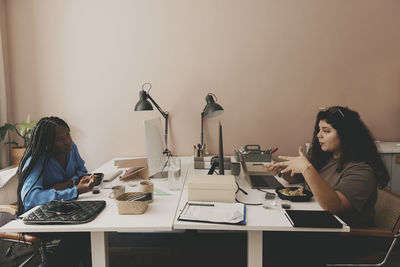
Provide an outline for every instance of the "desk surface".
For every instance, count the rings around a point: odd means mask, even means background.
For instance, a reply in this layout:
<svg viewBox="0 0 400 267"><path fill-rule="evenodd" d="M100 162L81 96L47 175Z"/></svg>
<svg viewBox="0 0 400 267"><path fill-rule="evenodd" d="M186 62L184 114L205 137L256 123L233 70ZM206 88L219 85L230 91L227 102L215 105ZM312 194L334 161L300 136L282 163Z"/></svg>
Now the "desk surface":
<svg viewBox="0 0 400 267"><path fill-rule="evenodd" d="M276 207L271 209L266 209L261 206L263 205L247 205L247 225L232 225L222 224L202 223L177 220L188 199L188 192L187 179L186 179L174 224L174 229L222 230L234 230L257 231L301 231L324 232L350 232L350 227L346 225L342 229L332 228L294 228L285 216L284 211L280 204L281 200L279 199ZM253 189L249 186L248 177L245 177L242 171L236 180L242 189L249 193L247 196L239 191L236 196L241 201L245 203L262 203L266 194L259 190ZM291 202L291 209L300 210L321 210L321 208L314 198L309 202ZM188 173L188 177L192 174L204 174L208 171L189 168ZM288 186L288 184L284 179L276 177L284 186ZM274 190L268 190L266 191L274 192Z"/></svg>
<svg viewBox="0 0 400 267"><path fill-rule="evenodd" d="M93 221L84 224L70 225L26 225L20 220L14 220L0 228L0 232L70 232L74 231L79 232L109 232L113 231L126 232L141 232L164 231L172 231L172 227L178 203L181 195L181 191L170 191L168 188L168 180L152 180L154 187L170 194L167 196L155 196L154 201L150 203L145 213L140 215L119 215L117 206L114 199L108 197L112 189L107 189L103 188L99 194L86 193L79 196L79 200L96 200L100 199L106 201L106 207ZM101 172L106 173L118 169L114 164L114 159L107 162L92 172ZM138 191L137 187L129 187L127 182L122 182L117 178L111 182L111 185L126 184L126 191ZM182 175L186 176L187 169L190 165L190 157L182 161Z"/></svg>
<svg viewBox="0 0 400 267"><path fill-rule="evenodd" d="M169 196L155 196L154 202L149 204L147 211L141 215L119 215L116 203L113 199L109 199L108 196L111 190L103 188L99 194L86 193L79 196L79 200L93 200L102 199L107 201L105 209L100 213L96 219L86 224L70 225L27 225L23 224L22 220L14 220L0 228L0 232L70 232L74 231L79 232L109 232L113 231L124 232L137 232L170 231L176 229L232 230L259 231L304 231L347 232L351 229L347 225L341 229L301 228L294 228L286 218L278 200L278 204L276 208L270 209L264 209L262 205L256 206L247 205L247 225L242 226L178 221L177 219L188 198L187 178L182 191L172 191L168 190L168 180L152 180L155 187L170 194ZM240 192L237 195L239 200L249 203L259 203L263 201L265 193L250 188L242 172L240 176L236 178L240 186L250 194L246 196ZM182 157L182 175L187 177L194 173L206 173L206 170L197 170L193 169L193 157ZM321 210L319 204L313 200L309 202L297 203L291 203L291 209ZM114 159L107 162L93 172L111 172L118 169L114 165ZM126 186L126 191L137 191L137 187L132 187ZM123 183L117 178L112 183L112 185ZM288 185L282 178L281 183Z"/></svg>

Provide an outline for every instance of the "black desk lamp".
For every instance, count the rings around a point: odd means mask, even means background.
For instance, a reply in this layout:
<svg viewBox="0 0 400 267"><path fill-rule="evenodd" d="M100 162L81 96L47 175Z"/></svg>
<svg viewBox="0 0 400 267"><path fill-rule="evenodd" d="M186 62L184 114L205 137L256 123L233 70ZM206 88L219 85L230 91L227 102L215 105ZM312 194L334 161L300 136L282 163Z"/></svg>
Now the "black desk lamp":
<svg viewBox="0 0 400 267"><path fill-rule="evenodd" d="M215 103L214 96L216 100L217 99L215 95L211 93L208 93L205 99L207 103L201 114L201 148L205 147L204 146L204 119L205 117L209 118L218 116L224 112L224 110L219 104Z"/></svg>
<svg viewBox="0 0 400 267"><path fill-rule="evenodd" d="M139 93L140 100L137 103L135 107L135 111L138 111L153 110L153 106L152 105L148 100L149 99L156 107L161 114L165 119L165 138L166 148L163 153L164 154L168 157L169 157L171 156L171 152L168 148L168 117L169 113L165 111L163 111L160 107L149 94L149 92L152 87L153 86L149 83L145 83L142 85L142 89ZM147 84L149 88L146 93L144 89Z"/></svg>

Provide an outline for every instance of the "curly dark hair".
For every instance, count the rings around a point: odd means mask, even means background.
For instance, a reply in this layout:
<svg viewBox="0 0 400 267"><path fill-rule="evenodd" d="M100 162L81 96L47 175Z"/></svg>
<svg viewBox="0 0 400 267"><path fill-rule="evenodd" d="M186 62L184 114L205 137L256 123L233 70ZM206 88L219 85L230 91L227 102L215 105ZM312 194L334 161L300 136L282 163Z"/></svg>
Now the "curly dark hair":
<svg viewBox="0 0 400 267"><path fill-rule="evenodd" d="M21 197L21 191L24 184L27 178L38 161L41 156L44 155L45 159L40 173L37 179L34 183L31 188L26 195L29 193L38 180L45 170L52 154L55 141L56 129L57 126L65 126L69 131L69 127L65 121L57 117L45 117L40 119L33 129L31 133L31 141L24 154L19 164L18 171L17 203L18 205L18 214L22 214L24 211L23 199ZM30 161L27 163L27 162L30 157ZM25 166L26 162L28 166Z"/></svg>
<svg viewBox="0 0 400 267"><path fill-rule="evenodd" d="M378 152L372 135L367 127L363 122L357 112L346 107L338 106L333 106L318 112L316 120L314 130L312 143L307 155L314 167L319 171L333 155L329 152L322 151L319 141L317 136L319 132L319 123L322 119L332 126L337 132L340 139L342 152L340 159L339 170L343 168L344 164L350 162L366 162L373 170L377 179L377 185L381 188L385 187L390 179L388 172Z"/></svg>

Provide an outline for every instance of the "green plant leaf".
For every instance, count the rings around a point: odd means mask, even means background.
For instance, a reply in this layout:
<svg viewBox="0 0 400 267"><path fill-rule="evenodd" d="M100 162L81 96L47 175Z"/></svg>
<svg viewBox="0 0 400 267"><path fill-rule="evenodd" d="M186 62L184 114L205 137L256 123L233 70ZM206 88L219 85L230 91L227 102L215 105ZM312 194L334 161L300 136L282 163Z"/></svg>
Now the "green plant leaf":
<svg viewBox="0 0 400 267"><path fill-rule="evenodd" d="M16 129L16 124L12 124L6 123L4 125L0 127L0 142L3 141L8 131L15 131Z"/></svg>
<svg viewBox="0 0 400 267"><path fill-rule="evenodd" d="M21 136L25 138L25 136L27 136L35 125L37 123L34 121L25 121L19 124L19 132Z"/></svg>

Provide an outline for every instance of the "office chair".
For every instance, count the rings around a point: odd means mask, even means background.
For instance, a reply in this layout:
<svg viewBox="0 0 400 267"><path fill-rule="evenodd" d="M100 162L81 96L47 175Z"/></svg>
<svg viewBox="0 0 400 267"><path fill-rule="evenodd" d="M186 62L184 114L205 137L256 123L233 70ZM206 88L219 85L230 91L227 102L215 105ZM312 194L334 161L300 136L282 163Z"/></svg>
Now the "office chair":
<svg viewBox="0 0 400 267"><path fill-rule="evenodd" d="M373 254L366 255L362 257L352 258L345 262L330 263L326 266L383 266L386 262L396 243L400 235L400 195L392 192L386 189L380 189L378 192L378 198L375 207L375 219L376 227L366 228L351 228L350 233L343 233L343 235L371 237L379 237L392 243L386 248L380 248L373 252Z"/></svg>
<svg viewBox="0 0 400 267"><path fill-rule="evenodd" d="M26 265L39 254L41 260L40 267L45 267L47 263L46 254L46 241L39 238L33 235L21 233L0 233L0 240L9 241L11 244L6 251L1 251L3 257L7 258L11 257L14 244L25 244L33 248L32 254L28 256L25 260L21 259L15 259L15 263L23 261L17 265L21 267ZM17 205L0 205L0 213L7 213L13 216L17 214ZM22 256L26 257L26 255L22 255Z"/></svg>
<svg viewBox="0 0 400 267"><path fill-rule="evenodd" d="M47 250L45 241L33 235L20 233L11 233L0 233L1 250L0 253L0 265L10 266L14 265L19 266L29 265L33 260L38 261L38 254L40 254L41 266L45 266L46 262L46 252ZM15 218L17 211L17 207L14 203L16 202L17 198L16 194L17 190L18 180L16 173L0 189L0 227ZM27 247L21 246L21 244L27 245Z"/></svg>

